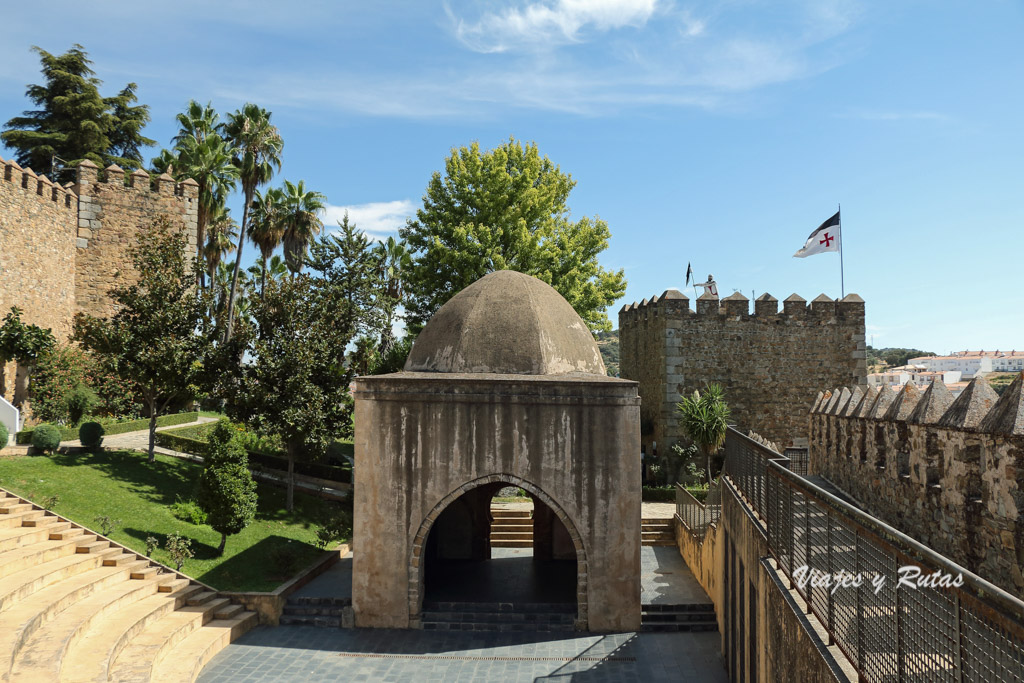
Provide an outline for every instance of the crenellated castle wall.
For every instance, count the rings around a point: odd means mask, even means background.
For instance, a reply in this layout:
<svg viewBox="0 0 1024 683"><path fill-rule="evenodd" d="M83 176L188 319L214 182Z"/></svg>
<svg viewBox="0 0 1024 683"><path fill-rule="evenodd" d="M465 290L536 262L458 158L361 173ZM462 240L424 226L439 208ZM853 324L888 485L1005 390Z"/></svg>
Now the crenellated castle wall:
<svg viewBox="0 0 1024 683"><path fill-rule="evenodd" d="M1024 594L1024 411L1023 374L999 398L984 379L976 379L955 399L940 381L922 391L909 383L897 393L885 386L880 389L844 388L820 394L810 415L810 472L827 478L863 505L869 512L949 558L1019 597Z"/></svg>
<svg viewBox="0 0 1024 683"><path fill-rule="evenodd" d="M163 215L187 231L189 254L195 254L198 207L198 187L192 179L178 184L166 174L152 181L146 171L136 171L126 178L123 170L113 165L101 173L93 162L85 161L78 166L76 182L63 187L11 161L0 160L0 319L15 305L23 310L22 321L50 329L60 341L71 336L73 317L78 311L106 317L114 313L108 290L136 278L126 252L136 242L139 231ZM3 368L4 396L19 403L22 396L15 397L15 368L13 362Z"/></svg>
<svg viewBox="0 0 1024 683"><path fill-rule="evenodd" d="M668 290L658 297L625 306L619 313L620 376L640 382L642 443L649 454L656 442L658 453L664 453L674 443L683 439L674 410L681 396L703 388L709 382L721 383L735 423L744 430L754 430L783 447L806 445L806 416L820 387L841 384L866 385L864 301L854 293L839 301L821 295L810 304L795 294L786 299L780 312L777 299L767 293L757 298L751 314L749 300L738 292L722 300L706 294L696 301L696 311L690 309L688 297L676 290Z"/></svg>

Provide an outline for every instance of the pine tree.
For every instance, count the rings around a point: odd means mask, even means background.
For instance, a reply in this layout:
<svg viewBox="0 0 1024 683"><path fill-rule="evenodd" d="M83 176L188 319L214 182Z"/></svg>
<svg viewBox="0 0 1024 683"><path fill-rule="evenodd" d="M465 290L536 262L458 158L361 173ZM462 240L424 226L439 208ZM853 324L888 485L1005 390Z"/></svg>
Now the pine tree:
<svg viewBox="0 0 1024 683"><path fill-rule="evenodd" d="M136 105L136 84L130 83L113 98L103 98L98 90L102 82L90 67L92 63L81 45L76 44L63 55L54 55L38 47L32 48L40 57L45 84L29 84L25 94L37 107L9 120L0 136L5 145L15 150L17 163L41 173L50 173L54 155L71 165L87 159L103 167L115 163L125 168L134 169L141 166L142 158L140 148L155 143L141 134L142 129L150 119L148 105Z"/></svg>
<svg viewBox="0 0 1024 683"><path fill-rule="evenodd" d="M237 534L253 521L257 507L256 485L248 468L247 453L239 442L235 430L227 420L221 420L214 429L209 439L209 448L205 458L204 469L200 479L198 503L207 515L207 522L213 529L222 534L218 554L223 554L228 535Z"/></svg>

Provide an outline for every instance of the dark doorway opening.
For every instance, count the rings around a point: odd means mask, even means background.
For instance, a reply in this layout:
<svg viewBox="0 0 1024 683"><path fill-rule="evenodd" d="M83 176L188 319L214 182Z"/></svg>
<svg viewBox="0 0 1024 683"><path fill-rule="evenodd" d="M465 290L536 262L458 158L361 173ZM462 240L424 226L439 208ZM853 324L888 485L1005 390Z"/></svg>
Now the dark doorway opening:
<svg viewBox="0 0 1024 683"><path fill-rule="evenodd" d="M465 493L453 502L438 516L429 533L424 552L424 611L457 604L501 605L508 610L556 611L575 614L577 609L577 553L570 535L554 511L542 501L520 489L514 490L526 498L520 501L509 500L509 484L494 483L480 486Z"/></svg>

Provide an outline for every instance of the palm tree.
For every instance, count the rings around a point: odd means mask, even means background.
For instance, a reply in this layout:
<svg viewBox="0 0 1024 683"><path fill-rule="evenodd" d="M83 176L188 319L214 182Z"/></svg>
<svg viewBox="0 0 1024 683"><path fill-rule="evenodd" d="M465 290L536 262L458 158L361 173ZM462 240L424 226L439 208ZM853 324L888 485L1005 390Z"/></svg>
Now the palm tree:
<svg viewBox="0 0 1024 683"><path fill-rule="evenodd" d="M326 207L326 196L319 192L306 190L302 179L296 185L286 180L282 189L283 203L281 221L284 227L283 240L285 260L290 271L294 274L301 272L309 243L321 231L323 224L319 216Z"/></svg>
<svg viewBox="0 0 1024 683"><path fill-rule="evenodd" d="M190 100L184 112L177 114L176 119L179 124L179 133L171 140L176 146L182 144L185 140L190 139L201 142L208 136L217 132L219 125L219 117L209 101L205 106L194 100Z"/></svg>
<svg viewBox="0 0 1024 683"><path fill-rule="evenodd" d="M194 179L199 184L198 195L197 240L201 254L206 243L206 229L211 217L222 207L228 193L234 189L238 172L232 162L232 150L229 144L217 133L209 133L202 141L188 136L176 147L177 157L175 168L180 176Z"/></svg>
<svg viewBox="0 0 1024 683"><path fill-rule="evenodd" d="M224 255L234 251L238 228L237 222L233 218L226 207L220 206L211 216L207 231L207 240L203 251L211 283L213 282Z"/></svg>
<svg viewBox="0 0 1024 683"><path fill-rule="evenodd" d="M238 170L244 198L242 222L237 245L235 264L228 301L226 339L231 337L235 299L240 271L242 252L247 233L250 209L256 189L270 180L276 170L280 169L283 140L277 128L271 124L269 112L251 103L246 103L243 108L230 115L223 128L225 135L234 145L234 164Z"/></svg>
<svg viewBox="0 0 1024 683"><path fill-rule="evenodd" d="M261 253L260 282L260 297L262 301L265 285L265 278L268 260L273 252L282 242L284 235L284 226L281 217L284 196L282 190L273 187L262 194L257 190L252 208L252 214L250 220L250 239L259 249Z"/></svg>
<svg viewBox="0 0 1024 683"><path fill-rule="evenodd" d="M720 384L713 383L706 386L704 394L695 390L691 397L682 397L680 402L676 404L680 425L684 433L705 457L705 470L708 486L712 481L712 469L711 464L712 456L720 450L725 441L730 414L730 410L724 399L724 394Z"/></svg>
<svg viewBox="0 0 1024 683"><path fill-rule="evenodd" d="M278 281L289 273L285 262L281 256L275 254L271 256L269 260L265 262L255 263L246 270L254 282L258 280L262 283Z"/></svg>
<svg viewBox="0 0 1024 683"><path fill-rule="evenodd" d="M394 237L388 237L387 241L378 242L373 251L378 260L381 283L385 300L383 305L384 321L380 342L380 352L382 356L387 354L395 342L393 327L395 313L403 298L407 275L411 266L412 258L404 241L396 241Z"/></svg>

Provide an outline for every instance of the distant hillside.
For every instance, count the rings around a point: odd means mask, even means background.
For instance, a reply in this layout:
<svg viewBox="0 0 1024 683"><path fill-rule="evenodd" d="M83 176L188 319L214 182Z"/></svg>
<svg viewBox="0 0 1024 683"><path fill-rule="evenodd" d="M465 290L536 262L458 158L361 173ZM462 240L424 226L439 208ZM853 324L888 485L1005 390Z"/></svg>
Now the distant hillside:
<svg viewBox="0 0 1024 683"><path fill-rule="evenodd" d="M620 356L619 343L619 333L617 329L610 332L597 333L597 341L608 376L619 377L619 360Z"/></svg>
<svg viewBox="0 0 1024 683"><path fill-rule="evenodd" d="M890 348L875 349L870 345L866 347L867 366L879 366L896 367L906 365L908 360L912 358L926 356L935 356L935 353L916 349L894 347Z"/></svg>

